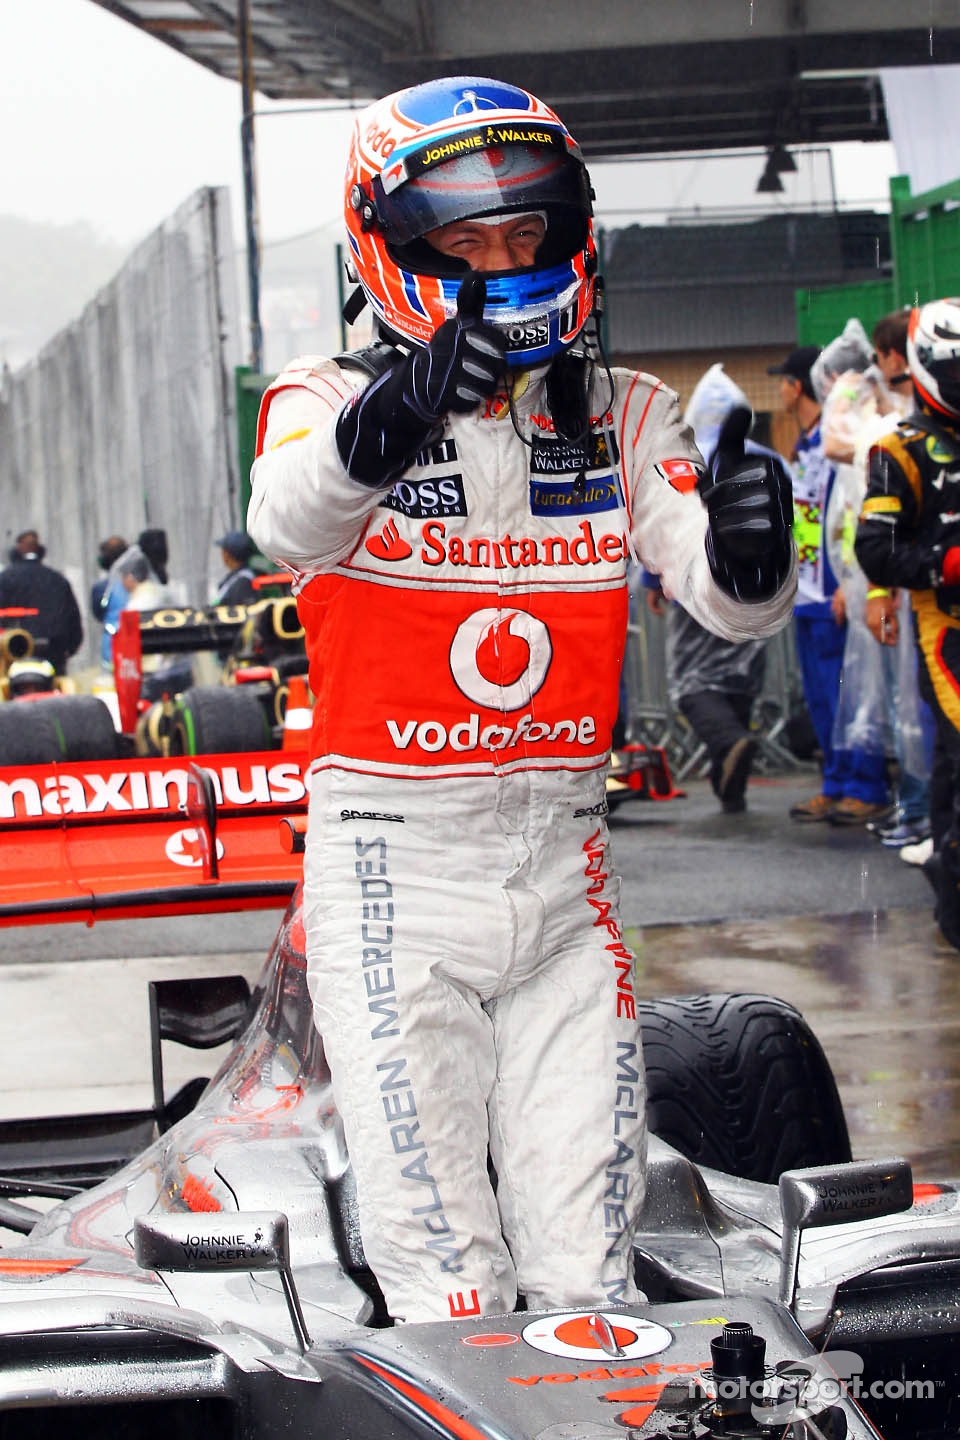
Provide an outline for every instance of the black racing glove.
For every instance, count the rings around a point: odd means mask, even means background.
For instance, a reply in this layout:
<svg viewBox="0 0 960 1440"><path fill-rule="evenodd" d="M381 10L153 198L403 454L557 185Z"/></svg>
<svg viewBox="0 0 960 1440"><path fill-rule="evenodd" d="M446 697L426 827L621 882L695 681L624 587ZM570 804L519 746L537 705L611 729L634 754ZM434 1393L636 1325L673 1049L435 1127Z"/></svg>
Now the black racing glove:
<svg viewBox="0 0 960 1440"><path fill-rule="evenodd" d="M735 598L746 601L764 600L775 594L785 580L791 565L793 509L791 480L784 464L778 457L745 453L745 441L753 416L748 407L738 406L731 411L722 427L716 449L699 486L709 517L706 546L711 571L719 586Z"/></svg>
<svg viewBox="0 0 960 1440"><path fill-rule="evenodd" d="M388 487L412 464L419 451L440 435L445 417L449 412L469 413L493 393L504 370L505 339L496 328L482 320L487 285L478 274L466 274L458 290L457 316L440 325L427 346L401 358L389 371L346 405L336 423L336 440L341 459L352 478L372 488Z"/></svg>

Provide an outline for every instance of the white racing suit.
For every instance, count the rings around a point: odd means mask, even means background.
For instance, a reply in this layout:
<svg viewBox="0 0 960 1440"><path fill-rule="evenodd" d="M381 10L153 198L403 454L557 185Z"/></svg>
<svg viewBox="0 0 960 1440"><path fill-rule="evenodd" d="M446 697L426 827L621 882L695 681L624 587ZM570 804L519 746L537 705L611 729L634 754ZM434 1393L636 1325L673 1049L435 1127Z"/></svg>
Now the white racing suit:
<svg viewBox="0 0 960 1440"><path fill-rule="evenodd" d="M426 1320L511 1311L520 1287L531 1309L623 1302L635 1297L630 1246L645 1188L645 1094L632 957L623 942L606 822L605 775L624 647L629 547L700 620L734 641L774 632L791 614L794 576L770 602L739 604L714 585L704 550L706 515L693 485L702 462L671 393L650 377L617 370L612 406L605 377L595 386L592 449L584 475L547 414L542 371L515 384L516 432L503 396L447 421L444 433L388 491L367 488L348 477L336 449L333 421L361 376L309 357L284 370L265 394L247 529L265 553L294 570L314 692L313 773L305 867L305 906L310 988L355 1171L365 1252L395 1318ZM497 1187L488 1179L488 1145Z"/></svg>

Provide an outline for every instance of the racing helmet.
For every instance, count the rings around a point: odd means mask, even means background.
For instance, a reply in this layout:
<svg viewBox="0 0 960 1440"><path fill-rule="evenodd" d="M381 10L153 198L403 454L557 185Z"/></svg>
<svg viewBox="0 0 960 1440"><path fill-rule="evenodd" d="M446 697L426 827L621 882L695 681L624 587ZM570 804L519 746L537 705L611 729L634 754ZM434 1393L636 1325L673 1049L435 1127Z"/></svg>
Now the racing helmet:
<svg viewBox="0 0 960 1440"><path fill-rule="evenodd" d="M907 360L911 376L921 401L954 422L960 417L960 296L930 302L911 311L907 340Z"/></svg>
<svg viewBox="0 0 960 1440"><path fill-rule="evenodd" d="M50 661L31 657L14 660L9 666L7 672L7 681L10 698L31 694L45 694L54 692L56 672L53 665Z"/></svg>
<svg viewBox="0 0 960 1440"><path fill-rule="evenodd" d="M523 367L546 361L571 345L592 312L597 264L590 181L579 148L553 110L522 88L480 77L454 77L424 83L385 97L359 114L350 145L345 188L345 214L350 261L383 336L407 344L426 345L438 327L455 313L457 292L468 267L463 259L441 254L424 237L427 232L456 220L540 213L547 226L534 266L486 274L485 320L504 332L508 366Z"/></svg>

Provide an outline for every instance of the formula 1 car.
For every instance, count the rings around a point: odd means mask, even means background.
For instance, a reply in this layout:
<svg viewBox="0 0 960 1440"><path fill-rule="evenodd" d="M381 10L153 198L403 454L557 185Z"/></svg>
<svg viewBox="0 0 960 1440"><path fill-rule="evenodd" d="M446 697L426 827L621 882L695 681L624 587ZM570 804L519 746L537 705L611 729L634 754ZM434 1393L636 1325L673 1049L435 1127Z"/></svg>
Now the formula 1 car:
<svg viewBox="0 0 960 1440"><path fill-rule="evenodd" d="M21 628L0 629L0 699L19 702L0 706L0 765L14 766L178 754L249 752L281 747L291 679L306 676L307 664L295 600L288 594L271 594L277 578L270 576L263 597L247 605L171 606L156 611L123 611L114 645L114 685L93 694L79 693L72 677L57 676L43 655L44 645ZM223 684L190 684L190 656L215 650L223 659ZM145 673L144 657L161 656L174 663L158 673ZM180 682L165 693L165 675Z"/></svg>
<svg viewBox="0 0 960 1440"><path fill-rule="evenodd" d="M0 763L28 764L69 757L77 760L100 754L106 759L116 751L117 739L109 711L95 696L79 694L72 676L57 674L48 656L47 640L35 637L15 621L38 612L18 607L0 610L0 703Z"/></svg>
<svg viewBox="0 0 960 1440"><path fill-rule="evenodd" d="M45 641L38 642L28 630L19 625L9 623L27 615L36 615L36 611L18 607L0 609L0 700L6 701L26 694L39 693L69 693L72 688L69 678L57 675L52 664L46 656L47 645Z"/></svg>
<svg viewBox="0 0 960 1440"><path fill-rule="evenodd" d="M156 756L243 753L283 747L291 692L306 699L307 661L293 597L267 594L247 605L184 606L144 612L123 611L114 647L114 684L91 694L79 693L71 677L56 677L25 630L0 631L0 698L25 702L0 707L0 765L12 766ZM216 650L223 660L221 684L192 684L190 656ZM162 671L146 673L142 657L163 655L170 663Z"/></svg>
<svg viewBox="0 0 960 1440"><path fill-rule="evenodd" d="M298 876L306 784L295 755L129 762L126 766L0 771L0 813L12 881L0 894L0 925L286 904L278 935L252 993L242 977L157 982L149 987L155 1104L148 1111L0 1124L0 1224L20 1238L0 1251L0 1438L60 1437L340 1437L351 1440L704 1440L708 1437L952 1437L960 1414L957 1371L960 1192L952 1183L913 1185L909 1165L896 1157L853 1163L837 1091L822 1051L797 1010L769 996L684 996L642 1005L651 1138L647 1199L635 1246L635 1272L644 1297L638 1304L480 1317L466 1295L449 1323L392 1325L363 1253L350 1163L308 994ZM162 1047L172 1040L201 1049L232 1038L234 1046L215 1075L165 1095Z"/></svg>

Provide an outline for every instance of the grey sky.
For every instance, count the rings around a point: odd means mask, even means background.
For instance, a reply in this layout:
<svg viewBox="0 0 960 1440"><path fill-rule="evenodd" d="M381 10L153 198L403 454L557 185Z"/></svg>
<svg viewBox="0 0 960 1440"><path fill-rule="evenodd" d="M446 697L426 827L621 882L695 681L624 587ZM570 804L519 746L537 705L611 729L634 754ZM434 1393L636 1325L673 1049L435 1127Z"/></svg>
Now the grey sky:
<svg viewBox="0 0 960 1440"><path fill-rule="evenodd" d="M104 237L130 243L143 237L200 185L228 184L235 193L238 218L242 192L239 137L240 87L214 75L87 0L31 0L18 4L0 4L0 132L4 137L0 167L0 211L44 222L89 221ZM322 224L338 214L349 116L265 116L258 126L261 210L264 235L286 235ZM258 109L280 109L258 98Z"/></svg>
<svg viewBox="0 0 960 1440"><path fill-rule="evenodd" d="M236 236L242 238L242 190L239 137L240 87L215 76L87 0L10 0L0 6L0 123L4 140L0 170L0 212L51 222L88 221L102 237L132 244L150 231L199 186L227 184L233 192ZM340 219L341 184L350 120L349 114L292 114L258 97L257 134L261 232L265 241L308 231ZM763 165L757 160L711 166L702 158L679 165L592 166L602 219L627 224L629 206L717 204L732 193L739 204L758 202L752 186ZM890 145L848 145L834 148L834 176L840 201L865 203L884 200L895 160ZM802 165L792 190L765 203L772 206L805 201L825 184L823 154Z"/></svg>

